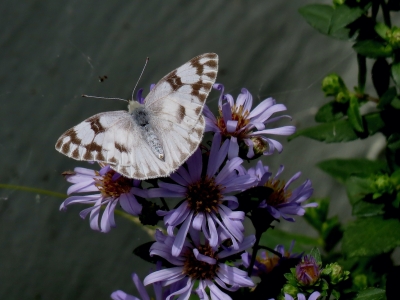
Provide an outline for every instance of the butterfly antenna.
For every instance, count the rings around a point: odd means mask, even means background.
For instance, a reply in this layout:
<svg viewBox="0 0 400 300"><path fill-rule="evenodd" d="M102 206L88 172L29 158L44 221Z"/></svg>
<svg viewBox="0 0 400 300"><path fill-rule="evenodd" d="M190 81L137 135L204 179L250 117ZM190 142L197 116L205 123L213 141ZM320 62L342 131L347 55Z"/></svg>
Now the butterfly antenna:
<svg viewBox="0 0 400 300"><path fill-rule="evenodd" d="M145 63L145 64L140 75L138 80L132 92L132 102L134 99L134 93L137 86L143 74L149 60L149 57L147 57Z"/></svg>
<svg viewBox="0 0 400 300"><path fill-rule="evenodd" d="M83 94L80 96L87 98L105 99L110 100L118 100L122 101L129 102L128 100L119 98L114 98L104 97L92 96L84 94Z"/></svg>

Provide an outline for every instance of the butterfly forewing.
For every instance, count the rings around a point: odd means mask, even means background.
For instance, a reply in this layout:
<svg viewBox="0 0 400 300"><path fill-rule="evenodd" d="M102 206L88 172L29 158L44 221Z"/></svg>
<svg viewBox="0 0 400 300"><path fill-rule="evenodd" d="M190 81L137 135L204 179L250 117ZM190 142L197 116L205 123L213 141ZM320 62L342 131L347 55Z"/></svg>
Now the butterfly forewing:
<svg viewBox="0 0 400 300"><path fill-rule="evenodd" d="M119 111L100 113L89 118L65 132L58 140L55 148L62 153L77 160L95 161L108 164L116 171L129 178L144 179L168 176L187 160L197 148L203 136L205 122L201 113L206 99L216 79L218 64L218 55L211 53L207 53L196 57L167 75L158 82L146 98L144 106L148 114L149 124L160 141L166 156L162 160L155 155L143 136L143 132L131 114L126 111Z"/></svg>

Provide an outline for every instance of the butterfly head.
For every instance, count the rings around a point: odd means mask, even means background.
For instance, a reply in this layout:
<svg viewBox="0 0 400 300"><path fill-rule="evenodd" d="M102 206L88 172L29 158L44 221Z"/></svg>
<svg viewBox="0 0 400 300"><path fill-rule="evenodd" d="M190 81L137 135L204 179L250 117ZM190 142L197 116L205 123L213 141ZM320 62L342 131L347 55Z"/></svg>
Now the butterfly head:
<svg viewBox="0 0 400 300"><path fill-rule="evenodd" d="M144 106L137 101L135 100L130 100L128 105L128 109L129 113L133 113L137 108L142 107Z"/></svg>

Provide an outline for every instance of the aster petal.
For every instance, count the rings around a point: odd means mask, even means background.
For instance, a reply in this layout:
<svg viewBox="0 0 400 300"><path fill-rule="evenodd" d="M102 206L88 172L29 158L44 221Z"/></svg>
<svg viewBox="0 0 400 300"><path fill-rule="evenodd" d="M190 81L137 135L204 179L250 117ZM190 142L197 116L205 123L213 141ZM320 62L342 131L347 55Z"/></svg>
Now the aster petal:
<svg viewBox="0 0 400 300"><path fill-rule="evenodd" d="M67 193L69 195L73 193L89 192L98 191L100 190L94 185L94 180L86 180L74 184L68 188Z"/></svg>
<svg viewBox="0 0 400 300"><path fill-rule="evenodd" d="M194 229L199 230L197 231L201 230L204 219L204 215L201 211L200 213L196 213L198 214L194 217L192 225Z"/></svg>
<svg viewBox="0 0 400 300"><path fill-rule="evenodd" d="M175 172L170 175L170 178L179 184L183 186L185 186L189 184L191 182L189 181L185 178L184 178L179 174Z"/></svg>
<svg viewBox="0 0 400 300"><path fill-rule="evenodd" d="M285 294L285 300L294 300L294 298L290 295L286 293Z"/></svg>
<svg viewBox="0 0 400 300"><path fill-rule="evenodd" d="M192 220L193 214L193 212L191 212L186 219L180 228L175 239L174 243L172 247L172 252L171 252L174 257L179 256L182 250L184 242L190 226Z"/></svg>
<svg viewBox="0 0 400 300"><path fill-rule="evenodd" d="M304 208L313 207L318 207L319 206L318 203L314 203L316 202L312 203L309 203L305 205L301 206Z"/></svg>
<svg viewBox="0 0 400 300"><path fill-rule="evenodd" d="M209 232L209 236L210 235L208 239L211 247L215 247L218 243L218 233L215 224L213 220L214 218L213 213L205 215L207 216L207 223ZM209 216L212 215L213 217Z"/></svg>
<svg viewBox="0 0 400 300"><path fill-rule="evenodd" d="M177 172L180 176L188 181L189 184L191 182L190 179L191 178L188 172L184 166L183 165L179 168L178 168Z"/></svg>
<svg viewBox="0 0 400 300"><path fill-rule="evenodd" d="M224 99L230 106L231 109L235 104L235 102L233 98L230 94L226 94L225 96L224 94Z"/></svg>
<svg viewBox="0 0 400 300"><path fill-rule="evenodd" d="M227 103L222 104L222 115L225 123L226 125L228 121L232 120L232 117L231 106L228 101Z"/></svg>
<svg viewBox="0 0 400 300"><path fill-rule="evenodd" d="M306 300L306 298L304 294L300 293L298 293L297 296L297 300Z"/></svg>
<svg viewBox="0 0 400 300"><path fill-rule="evenodd" d="M248 117L250 119L252 119L258 116L268 109L270 107L275 104L275 100L272 98L267 98L258 104L251 112Z"/></svg>
<svg viewBox="0 0 400 300"><path fill-rule="evenodd" d="M270 149L269 149L262 154L267 155L269 155L273 153L275 149L276 148L279 153L281 153L283 149L283 147L281 143L275 140L266 138L262 138L262 140L268 143Z"/></svg>
<svg viewBox="0 0 400 300"><path fill-rule="evenodd" d="M127 193L125 193L120 195L119 202L123 210L132 215L138 216L137 215L141 214L142 209L142 205L138 203L136 198L131 194Z"/></svg>
<svg viewBox="0 0 400 300"><path fill-rule="evenodd" d="M292 176L285 185L284 190L286 191L289 186L292 182L296 180L301 176L301 172L298 172Z"/></svg>
<svg viewBox="0 0 400 300"><path fill-rule="evenodd" d="M142 300L134 296L128 294L120 290L116 290L118 291L114 291L111 295L111 299L116 300Z"/></svg>
<svg viewBox="0 0 400 300"><path fill-rule="evenodd" d="M268 120L264 122L265 125L268 124L279 121L280 120L284 118L290 118L288 119L292 120L292 117L289 115L280 115L282 116L277 116L273 118L269 118Z"/></svg>
<svg viewBox="0 0 400 300"><path fill-rule="evenodd" d="M205 121L205 130L203 131L208 132L221 132L221 131L217 125L209 119L206 116Z"/></svg>
<svg viewBox="0 0 400 300"><path fill-rule="evenodd" d="M202 254L197 250L199 249L194 248L193 251L193 253L195 257L198 261L201 261L211 265L215 265L217 262L217 260L208 256Z"/></svg>
<svg viewBox="0 0 400 300"><path fill-rule="evenodd" d="M254 144L252 140L247 138L245 139L244 140L245 144L249 147L248 148L247 158L251 158L254 157Z"/></svg>
<svg viewBox="0 0 400 300"><path fill-rule="evenodd" d="M100 169L99 173L102 177L103 176L111 170L111 169L110 165L106 165Z"/></svg>
<svg viewBox="0 0 400 300"><path fill-rule="evenodd" d="M195 291L199 298L199 299L204 300L209 300L209 298L205 290L205 286L206 287L203 280L200 280L199 283L198 287Z"/></svg>
<svg viewBox="0 0 400 300"><path fill-rule="evenodd" d="M280 166L277 172L276 171L276 175L274 177L275 180L284 170L284 165L280 165Z"/></svg>
<svg viewBox="0 0 400 300"><path fill-rule="evenodd" d="M201 178L202 164L202 159L201 150L198 148L188 160L187 163L188 169L189 175L190 173L191 182L195 182L199 180ZM186 192L186 186L184 189L185 189Z"/></svg>
<svg viewBox="0 0 400 300"><path fill-rule="evenodd" d="M210 281L207 280L207 284L210 290L210 295L212 300L231 300L232 298L226 294L221 291L215 284Z"/></svg>
<svg viewBox="0 0 400 300"><path fill-rule="evenodd" d="M178 299L176 300L188 300L190 296L194 283L191 279L188 279L188 280L185 286L181 289L170 294L166 299L166 300L173 299L175 295L180 295Z"/></svg>
<svg viewBox="0 0 400 300"><path fill-rule="evenodd" d="M219 213L222 219L222 221L226 227L239 242L240 242L243 240L244 236L244 234L240 227L239 228L238 224L243 224L240 222L235 222L229 218L222 208L220 211L219 209Z"/></svg>
<svg viewBox="0 0 400 300"><path fill-rule="evenodd" d="M153 283L167 280L171 278L175 278L178 276L182 278L186 277L184 276L186 275L182 274L183 267L174 267L170 268L156 271L152 273L145 277L144 281L143 279L143 284L146 286ZM163 286L165 286L164 283Z"/></svg>
<svg viewBox="0 0 400 300"><path fill-rule="evenodd" d="M144 190L140 188L136 187L132 187L130 191L131 193L135 195L143 198L147 198L149 197L148 194L148 190Z"/></svg>
<svg viewBox="0 0 400 300"><path fill-rule="evenodd" d="M249 248L253 246L256 240L255 235L251 235L244 238L244 239L242 243L240 243L239 247L236 249L235 249L231 247L225 249L218 253L218 258L223 258L236 254Z"/></svg>
<svg viewBox="0 0 400 300"><path fill-rule="evenodd" d="M319 291L315 291L309 296L308 300L315 300L319 298L321 294L322 293L317 292Z"/></svg>
<svg viewBox="0 0 400 300"><path fill-rule="evenodd" d="M225 185L226 186L224 190L222 191L225 193L229 193L235 191L241 191L251 187L257 184L257 180L249 175L242 175L244 176L237 177L229 181L229 187L227 182L221 182L221 185Z"/></svg>
<svg viewBox="0 0 400 300"><path fill-rule="evenodd" d="M158 184L160 188L170 191L174 192L174 191L178 193L186 193L187 189L185 186L183 186L175 184L168 183L160 181L159 180Z"/></svg>
<svg viewBox="0 0 400 300"><path fill-rule="evenodd" d="M222 198L223 203L224 201L228 202L225 204L231 209L236 209L239 205L237 198L234 196L230 196L224 195L223 200Z"/></svg>
<svg viewBox="0 0 400 300"><path fill-rule="evenodd" d="M230 160L238 156L239 152L239 146L237 140L237 138L232 136L230 139L228 154L228 159Z"/></svg>
<svg viewBox="0 0 400 300"><path fill-rule="evenodd" d="M182 197L186 194L179 191L172 191L162 188L153 188L146 191L146 197L142 197L145 198L150 198L169 197ZM133 193L136 195L137 195L137 193Z"/></svg>
<svg viewBox="0 0 400 300"><path fill-rule="evenodd" d="M289 135L293 134L296 130L297 129L293 126L284 126L282 127L276 128L263 130L254 132L253 133L249 133L250 136L255 136L263 134L283 135Z"/></svg>
<svg viewBox="0 0 400 300"><path fill-rule="evenodd" d="M135 273L133 274L132 275L132 279L142 299L143 300L150 300L150 298L142 282L136 273Z"/></svg>
<svg viewBox="0 0 400 300"><path fill-rule="evenodd" d="M90 212L89 223L90 221L90 226L93 230L100 231L101 231L101 228L99 228L99 223L98 218L99 220L99 215L101 207L101 203L96 203L96 204ZM80 214L84 212L82 210L82 212Z"/></svg>
<svg viewBox="0 0 400 300"><path fill-rule="evenodd" d="M80 167L76 167L75 169L74 167L74 172L79 174L91 176L92 177L97 176L96 171L93 171L95 170Z"/></svg>
<svg viewBox="0 0 400 300"><path fill-rule="evenodd" d="M225 122L226 126L226 129L228 133L232 133L235 132L237 127L238 121L233 120L229 120Z"/></svg>
<svg viewBox="0 0 400 300"><path fill-rule="evenodd" d="M95 203L98 199L103 198L101 194L97 194L93 195L75 196L68 197L65 201L63 201L59 209L62 210L66 210L67 206L70 205L78 203L83 204L93 204L94 201Z"/></svg>
<svg viewBox="0 0 400 300"><path fill-rule="evenodd" d="M215 133L211 144L210 155L207 166L207 175L209 178L213 177L215 173L219 167L218 163L219 159L219 155L220 153L219 148L221 144L221 136L219 133ZM222 162L221 160L220 165Z"/></svg>
<svg viewBox="0 0 400 300"><path fill-rule="evenodd" d="M189 209L186 201L179 206L175 209L171 210L164 218L164 222L167 226L168 225L176 226L182 223L184 219L186 219L190 212L190 209Z"/></svg>
<svg viewBox="0 0 400 300"><path fill-rule="evenodd" d="M217 123L217 120L215 116L209 108L207 104L205 104L203 108L203 114L207 120L207 117L213 124Z"/></svg>
<svg viewBox="0 0 400 300"><path fill-rule="evenodd" d="M101 232L107 233L108 232L111 230L111 227L115 227L114 212L116 204L117 206L118 200L114 199L114 200L109 202L106 207L101 218L100 224Z"/></svg>
<svg viewBox="0 0 400 300"><path fill-rule="evenodd" d="M252 280L247 276L247 272L246 272L235 267L232 267L227 265L223 263L218 264L219 268L216 273L219 278L224 282L227 284L232 285L239 285L243 287L250 287L254 286L254 284Z"/></svg>
<svg viewBox="0 0 400 300"><path fill-rule="evenodd" d="M215 180L216 183L219 184L229 175L240 165L244 162L243 161L241 158L237 157L234 158L226 162L225 166L223 168L216 177Z"/></svg>
<svg viewBox="0 0 400 300"><path fill-rule="evenodd" d="M267 109L261 114L253 119L252 121L257 122L263 122L263 123L267 120L268 120L271 115L277 112L283 111L287 110L286 106L282 104L275 104Z"/></svg>

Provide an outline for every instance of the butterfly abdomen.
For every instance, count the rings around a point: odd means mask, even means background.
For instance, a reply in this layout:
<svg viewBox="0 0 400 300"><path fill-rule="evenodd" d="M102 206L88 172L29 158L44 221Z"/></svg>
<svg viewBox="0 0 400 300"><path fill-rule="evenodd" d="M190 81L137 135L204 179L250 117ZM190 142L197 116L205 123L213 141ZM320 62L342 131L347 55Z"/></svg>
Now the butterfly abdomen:
<svg viewBox="0 0 400 300"><path fill-rule="evenodd" d="M142 136L150 147L152 151L159 159L164 161L165 156L164 155L164 151L161 143L157 135L151 125L149 119L149 115L144 107L138 107L133 110L131 114L134 121L139 126Z"/></svg>

